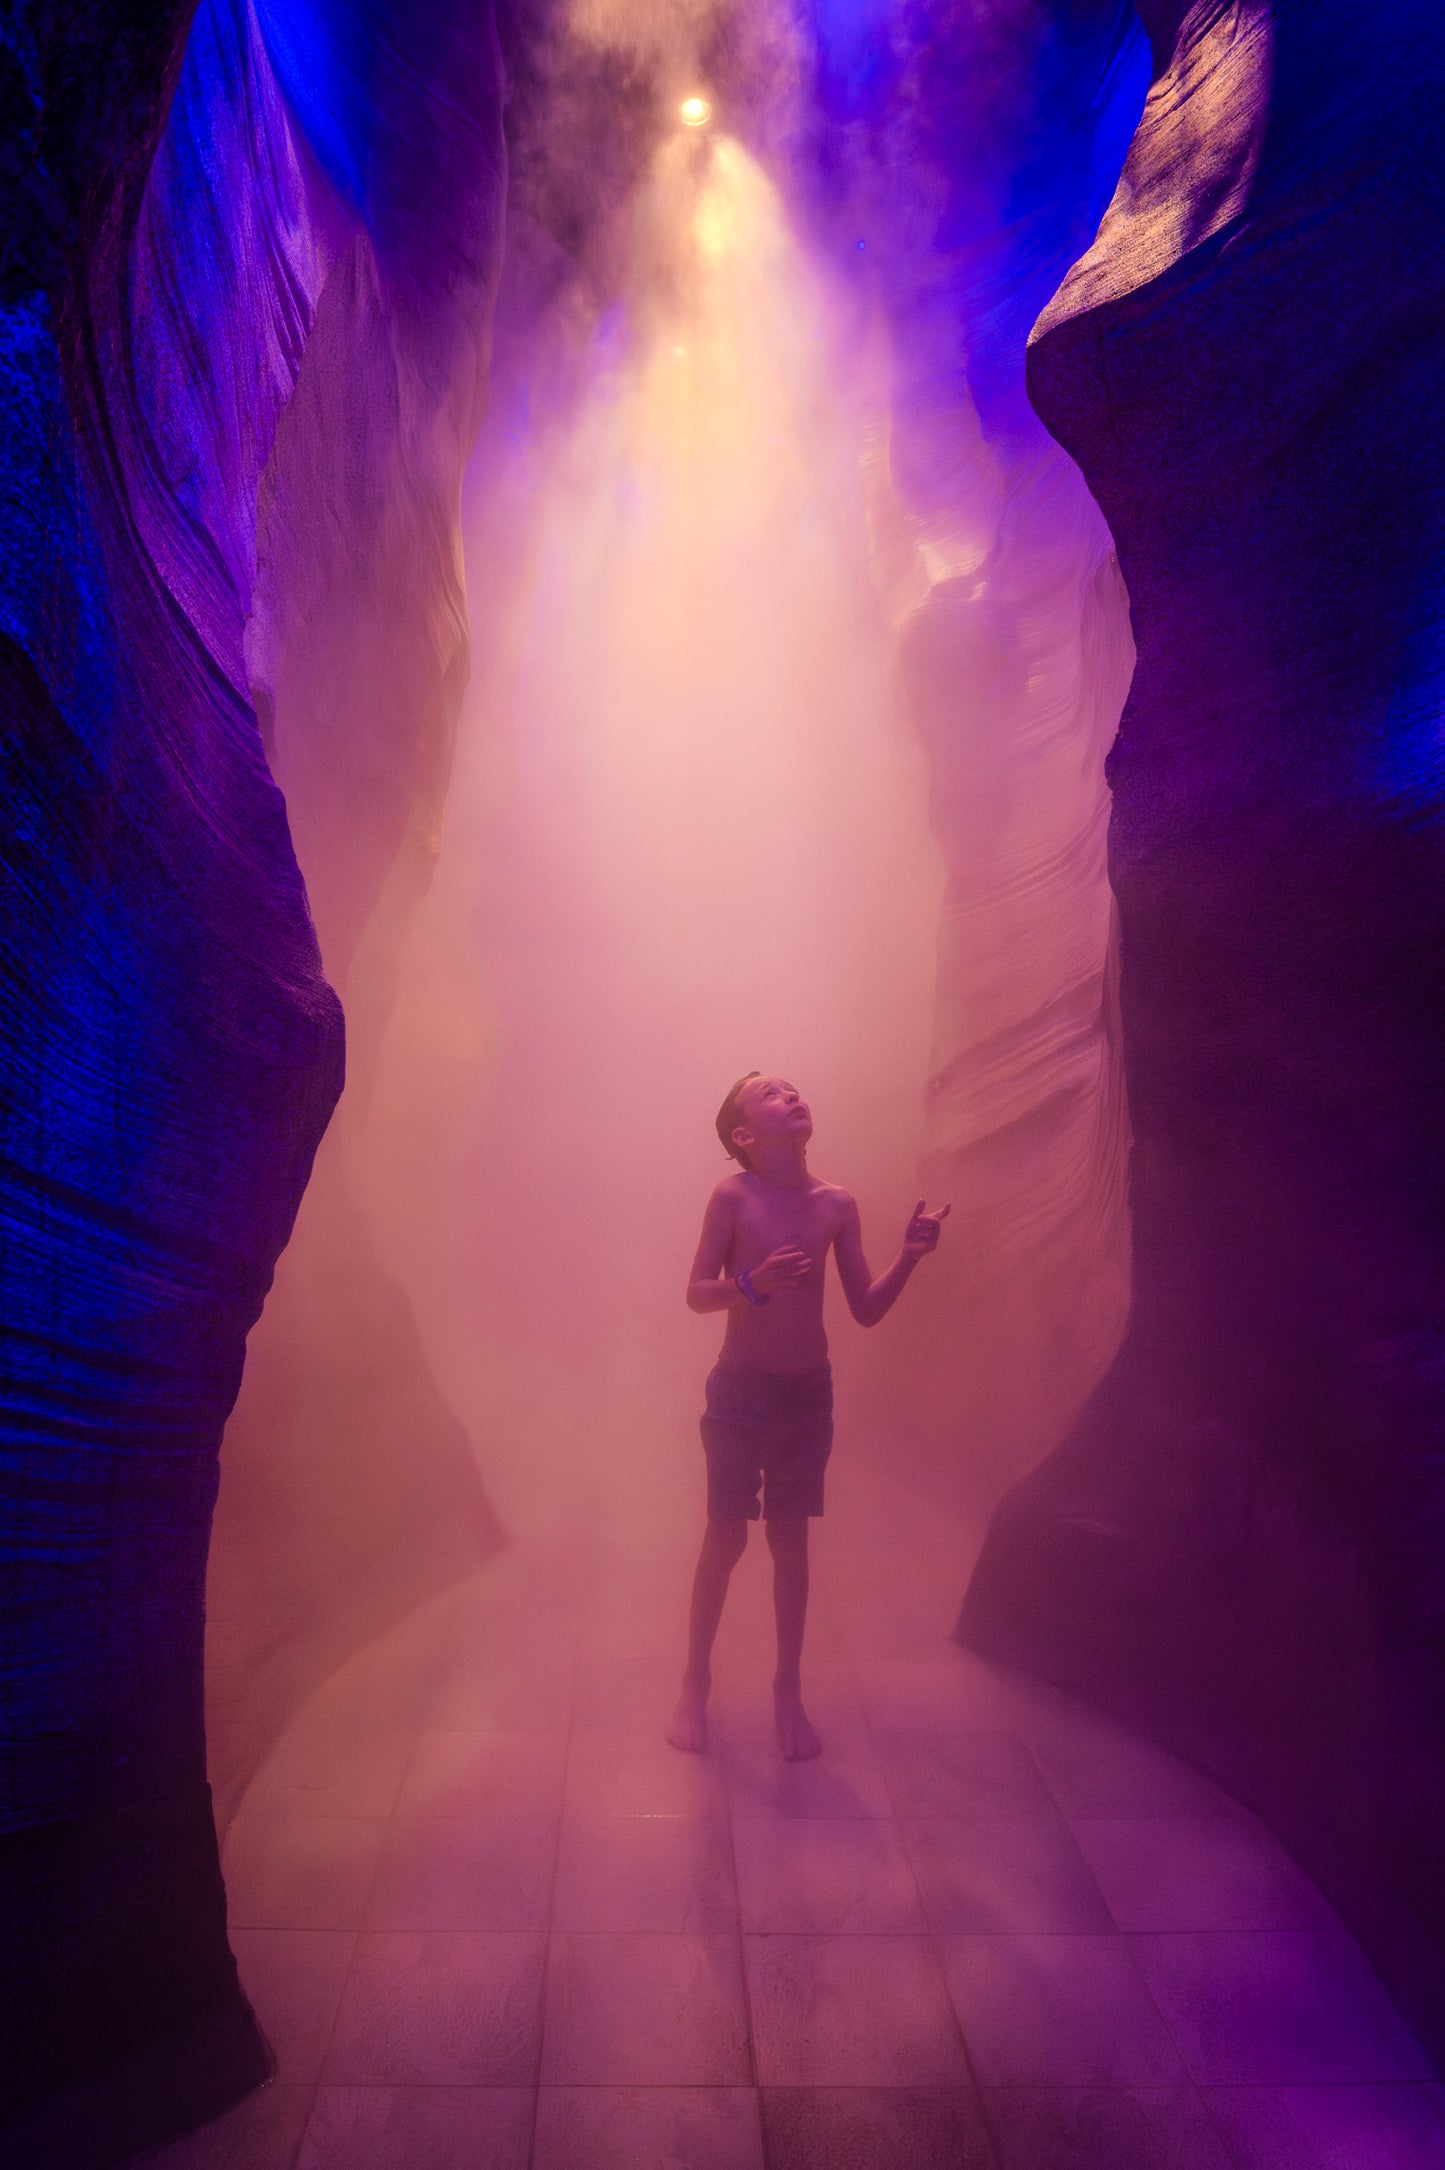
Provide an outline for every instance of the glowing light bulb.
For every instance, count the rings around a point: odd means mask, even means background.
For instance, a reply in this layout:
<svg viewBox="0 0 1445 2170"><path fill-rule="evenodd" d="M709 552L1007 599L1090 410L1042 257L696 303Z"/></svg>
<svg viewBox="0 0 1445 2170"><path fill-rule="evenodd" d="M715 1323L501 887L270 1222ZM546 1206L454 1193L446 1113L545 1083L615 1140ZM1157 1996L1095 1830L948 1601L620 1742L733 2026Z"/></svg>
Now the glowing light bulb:
<svg viewBox="0 0 1445 2170"><path fill-rule="evenodd" d="M679 110L679 116L683 125L694 129L704 127L711 117L712 108L709 101L700 95L691 95L682 101Z"/></svg>

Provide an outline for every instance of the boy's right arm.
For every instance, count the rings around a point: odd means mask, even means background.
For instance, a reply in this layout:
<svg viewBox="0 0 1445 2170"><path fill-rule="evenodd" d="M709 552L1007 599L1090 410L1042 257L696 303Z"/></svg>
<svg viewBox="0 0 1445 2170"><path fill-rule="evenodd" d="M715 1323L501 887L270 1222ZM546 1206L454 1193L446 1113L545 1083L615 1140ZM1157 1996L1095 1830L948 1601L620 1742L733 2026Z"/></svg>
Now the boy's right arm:
<svg viewBox="0 0 1445 2170"><path fill-rule="evenodd" d="M734 1204L727 1177L715 1187L706 1207L701 1235L689 1278L686 1299L689 1308L700 1313L747 1304L747 1298L734 1279L721 1279L731 1246L734 1224Z"/></svg>

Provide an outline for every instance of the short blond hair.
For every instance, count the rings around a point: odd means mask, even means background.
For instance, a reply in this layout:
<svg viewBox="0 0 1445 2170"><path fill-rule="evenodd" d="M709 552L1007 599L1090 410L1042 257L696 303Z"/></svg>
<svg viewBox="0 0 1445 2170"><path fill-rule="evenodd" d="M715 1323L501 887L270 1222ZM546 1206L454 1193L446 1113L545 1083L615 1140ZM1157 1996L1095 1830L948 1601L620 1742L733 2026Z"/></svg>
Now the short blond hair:
<svg viewBox="0 0 1445 2170"><path fill-rule="evenodd" d="M763 1074L755 1069L739 1078L730 1089L717 1115L716 1130L725 1152L745 1169L751 1170L752 1164L745 1152L734 1144L731 1133L741 1120L739 1096L746 1085Z"/></svg>

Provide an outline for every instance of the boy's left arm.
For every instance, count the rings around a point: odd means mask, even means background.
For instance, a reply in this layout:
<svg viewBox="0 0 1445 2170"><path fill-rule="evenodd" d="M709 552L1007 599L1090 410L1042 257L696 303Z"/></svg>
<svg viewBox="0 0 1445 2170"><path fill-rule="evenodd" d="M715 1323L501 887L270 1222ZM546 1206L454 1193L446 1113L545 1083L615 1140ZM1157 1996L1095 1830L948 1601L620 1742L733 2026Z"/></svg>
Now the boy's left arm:
<svg viewBox="0 0 1445 2170"><path fill-rule="evenodd" d="M925 1201L919 1200L908 1223L898 1257L876 1280L872 1279L862 1246L860 1218L855 1198L845 1192L841 1222L834 1244L840 1281L853 1318L864 1327L878 1323L891 1308L919 1260L937 1247L942 1220L950 1210L949 1204L932 1213L925 1212Z"/></svg>

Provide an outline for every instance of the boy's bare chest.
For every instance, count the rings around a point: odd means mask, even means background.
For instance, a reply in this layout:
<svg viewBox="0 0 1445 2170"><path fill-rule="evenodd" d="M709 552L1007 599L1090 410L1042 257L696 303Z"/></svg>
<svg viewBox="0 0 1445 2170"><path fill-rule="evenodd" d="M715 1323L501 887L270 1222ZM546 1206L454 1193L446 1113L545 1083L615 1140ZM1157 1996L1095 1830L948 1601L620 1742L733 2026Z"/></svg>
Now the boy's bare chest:
<svg viewBox="0 0 1445 2170"><path fill-rule="evenodd" d="M826 1248L836 1231L836 1211L830 1194L823 1192L797 1197L784 1193L776 1196L748 1199L739 1218L739 1232L749 1249L761 1247L762 1253L789 1244L814 1253Z"/></svg>

